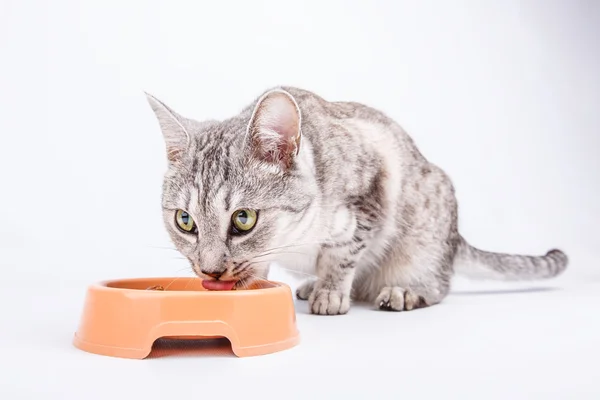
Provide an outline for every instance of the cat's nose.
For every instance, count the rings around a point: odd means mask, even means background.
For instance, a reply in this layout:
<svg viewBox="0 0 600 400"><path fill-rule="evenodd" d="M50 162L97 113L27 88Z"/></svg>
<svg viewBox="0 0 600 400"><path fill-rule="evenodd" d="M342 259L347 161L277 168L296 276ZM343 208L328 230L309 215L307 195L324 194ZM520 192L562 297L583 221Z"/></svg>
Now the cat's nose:
<svg viewBox="0 0 600 400"><path fill-rule="evenodd" d="M215 279L218 279L224 274L225 270L217 272L211 271L213 272L206 271L201 269L201 271L202 273Z"/></svg>

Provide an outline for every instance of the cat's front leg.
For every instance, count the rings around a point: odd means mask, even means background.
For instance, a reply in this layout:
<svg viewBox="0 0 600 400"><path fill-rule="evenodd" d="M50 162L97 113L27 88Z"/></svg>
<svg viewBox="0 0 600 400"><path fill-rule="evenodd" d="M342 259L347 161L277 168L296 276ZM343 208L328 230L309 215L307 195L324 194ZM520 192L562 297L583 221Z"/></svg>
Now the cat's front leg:
<svg viewBox="0 0 600 400"><path fill-rule="evenodd" d="M319 279L314 283L314 287L308 299L311 313L321 315L339 315L346 314L350 308L350 298L355 269L353 263L341 261L334 258L326 257L320 257L318 268L317 267Z"/></svg>

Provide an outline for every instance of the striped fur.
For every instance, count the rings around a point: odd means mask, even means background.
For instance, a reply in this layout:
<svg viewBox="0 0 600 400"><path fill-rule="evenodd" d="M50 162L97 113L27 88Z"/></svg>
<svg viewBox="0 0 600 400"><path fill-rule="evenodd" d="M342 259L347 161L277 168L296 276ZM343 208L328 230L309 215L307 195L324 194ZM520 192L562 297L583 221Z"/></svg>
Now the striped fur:
<svg viewBox="0 0 600 400"><path fill-rule="evenodd" d="M471 277L513 280L552 278L563 272L567 265L567 257L557 249L538 257L490 253L470 247L458 232L458 209L452 181L441 169L426 160L410 138L398 124L379 111L358 103L329 102L311 92L286 86L267 91L237 115L227 120L199 122L180 116L154 97L147 95L165 137L169 166L164 179L162 204L166 228L178 250L187 257L198 275L205 279L214 279L206 274L221 274L221 279L237 279L239 288L257 277L267 277L269 263L275 262L291 270L316 275L297 290L297 297L308 300L312 313L332 315L348 313L352 299L372 301L379 309L401 311L437 304L447 295L453 275L459 272ZM259 211L258 223L249 234L238 236L230 234L232 212L241 208L251 208ZM174 216L176 209L187 210L199 228L196 234L183 233L175 227Z"/></svg>

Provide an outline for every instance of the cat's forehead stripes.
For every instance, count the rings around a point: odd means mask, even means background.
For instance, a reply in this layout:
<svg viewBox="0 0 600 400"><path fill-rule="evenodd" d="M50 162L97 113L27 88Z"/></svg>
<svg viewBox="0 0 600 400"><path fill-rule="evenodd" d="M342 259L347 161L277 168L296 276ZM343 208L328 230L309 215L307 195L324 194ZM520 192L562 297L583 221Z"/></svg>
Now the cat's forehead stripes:
<svg viewBox="0 0 600 400"><path fill-rule="evenodd" d="M225 205L227 198L227 194L231 189L231 181L236 176L232 176L233 164L236 160L231 158L231 150L234 145L233 138L227 138L230 140L218 140L208 143L196 152L193 157L191 171L193 175L194 185L199 189L200 195L198 201L201 206L206 210L214 209L214 211L225 209Z"/></svg>

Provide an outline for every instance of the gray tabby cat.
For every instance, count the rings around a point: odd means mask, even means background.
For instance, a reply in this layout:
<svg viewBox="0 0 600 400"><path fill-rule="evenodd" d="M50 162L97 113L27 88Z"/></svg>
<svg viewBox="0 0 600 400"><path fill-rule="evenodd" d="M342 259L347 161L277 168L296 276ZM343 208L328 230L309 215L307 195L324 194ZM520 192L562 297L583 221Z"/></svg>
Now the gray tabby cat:
<svg viewBox="0 0 600 400"><path fill-rule="evenodd" d="M225 290L245 286L255 278L266 278L270 262L317 277L306 282L297 291L297 297L309 301L311 313L328 315L347 314L352 300L374 302L378 309L400 311L434 305L443 300L449 291L451 278L455 272L474 277L513 280L550 278L564 272L568 258L558 249L541 256L525 256L494 253L480 250L469 245L457 230L457 203L451 179L439 168L427 161L401 127L381 112L361 104L349 102L329 102L311 92L287 86L267 91L239 114L227 120L198 122L181 116L149 94L148 100L158 119L166 144L169 167L164 179L162 205L166 227L176 247L190 262L195 273L204 279L206 288Z"/></svg>

